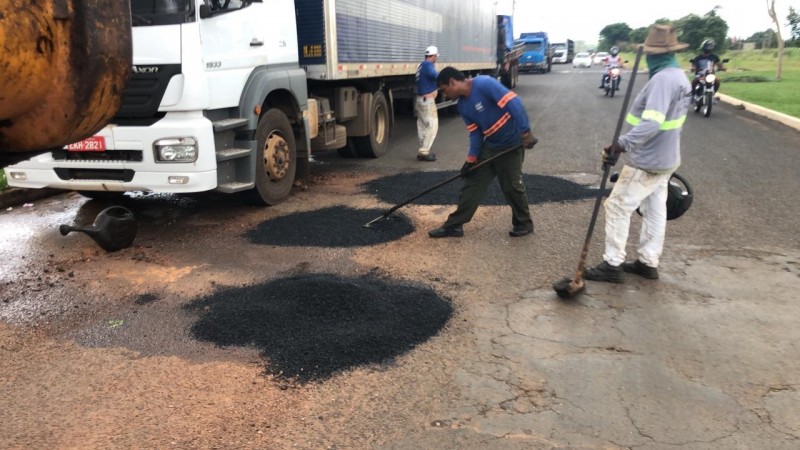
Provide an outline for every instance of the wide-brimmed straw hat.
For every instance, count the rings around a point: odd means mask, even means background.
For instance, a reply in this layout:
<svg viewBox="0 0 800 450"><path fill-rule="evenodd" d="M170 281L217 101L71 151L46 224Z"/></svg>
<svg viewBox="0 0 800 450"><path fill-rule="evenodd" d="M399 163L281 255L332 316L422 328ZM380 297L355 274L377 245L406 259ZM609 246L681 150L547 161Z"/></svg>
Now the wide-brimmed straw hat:
<svg viewBox="0 0 800 450"><path fill-rule="evenodd" d="M673 26L669 25L656 24L651 27L648 35L643 45L643 53L652 55L668 53L682 50L687 48L689 44L677 41L677 31Z"/></svg>

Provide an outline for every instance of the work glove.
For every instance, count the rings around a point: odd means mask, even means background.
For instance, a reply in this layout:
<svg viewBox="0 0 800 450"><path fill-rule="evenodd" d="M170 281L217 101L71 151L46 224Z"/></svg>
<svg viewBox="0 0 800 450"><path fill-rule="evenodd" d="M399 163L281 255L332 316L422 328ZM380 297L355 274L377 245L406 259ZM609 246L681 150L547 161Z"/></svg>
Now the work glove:
<svg viewBox="0 0 800 450"><path fill-rule="evenodd" d="M522 143L523 147L526 149L531 149L535 146L538 141L539 140L535 137L534 137L530 131L526 131L521 135Z"/></svg>
<svg viewBox="0 0 800 450"><path fill-rule="evenodd" d="M614 166L619 158L620 154L626 150L615 141L614 143L604 148L601 159L604 165Z"/></svg>
<svg viewBox="0 0 800 450"><path fill-rule="evenodd" d="M460 170L460 174L463 178L469 175L471 169L476 165L477 165L477 161L466 161Z"/></svg>

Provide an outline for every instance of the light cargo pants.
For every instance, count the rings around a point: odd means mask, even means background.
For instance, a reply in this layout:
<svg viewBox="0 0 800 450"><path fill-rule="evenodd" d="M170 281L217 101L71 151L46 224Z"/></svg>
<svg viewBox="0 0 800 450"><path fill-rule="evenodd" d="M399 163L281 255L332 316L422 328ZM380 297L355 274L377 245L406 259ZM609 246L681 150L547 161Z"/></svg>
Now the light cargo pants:
<svg viewBox="0 0 800 450"><path fill-rule="evenodd" d="M663 247L666 228L666 205L668 184L671 174L653 174L625 165L610 195L604 204L606 214L605 237L605 252L603 259L611 265L617 266L625 261L627 240L629 232L631 216L638 207L643 216L638 249L638 260L651 267L658 267Z"/></svg>
<svg viewBox="0 0 800 450"><path fill-rule="evenodd" d="M415 100L415 111L417 115L417 124L419 143L418 155L428 155L438 131L438 112L436 106L435 98L426 98L418 95Z"/></svg>

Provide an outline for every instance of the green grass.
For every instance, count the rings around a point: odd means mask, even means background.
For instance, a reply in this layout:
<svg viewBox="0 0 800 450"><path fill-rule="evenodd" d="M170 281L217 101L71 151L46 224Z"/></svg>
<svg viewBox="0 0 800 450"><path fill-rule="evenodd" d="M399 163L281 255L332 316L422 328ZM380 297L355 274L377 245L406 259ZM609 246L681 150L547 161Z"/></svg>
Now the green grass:
<svg viewBox="0 0 800 450"><path fill-rule="evenodd" d="M777 81L775 77L777 65L777 54L776 50L754 51L734 51L728 52L721 57L731 59L726 65L728 70L719 74L722 82L720 92L736 98L796 117L800 117L800 49L792 48L784 51L782 80Z"/></svg>
<svg viewBox="0 0 800 450"><path fill-rule="evenodd" d="M8 187L7 184L5 172L4 170L0 169L0 192Z"/></svg>
<svg viewBox="0 0 800 450"><path fill-rule="evenodd" d="M720 92L746 102L755 104L796 117L800 118L800 48L786 48L784 54L782 80L776 81L777 50L731 51L719 55L721 59L730 59L725 65L728 71L719 73L721 84ZM678 57L682 67L688 71L690 66L689 60L696 55L692 53L681 53ZM625 53L622 58L630 62L626 65L631 68L635 60L635 53ZM640 66L641 70L648 67L643 57Z"/></svg>

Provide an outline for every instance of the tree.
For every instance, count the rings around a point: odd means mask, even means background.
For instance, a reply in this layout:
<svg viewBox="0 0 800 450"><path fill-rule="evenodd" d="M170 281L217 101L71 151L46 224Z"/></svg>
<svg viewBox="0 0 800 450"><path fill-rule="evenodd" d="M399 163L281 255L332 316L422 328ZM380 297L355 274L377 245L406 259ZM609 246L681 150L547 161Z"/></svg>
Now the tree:
<svg viewBox="0 0 800 450"><path fill-rule="evenodd" d="M629 42L639 44L644 43L649 32L649 27L643 27L632 30L629 34Z"/></svg>
<svg viewBox="0 0 800 450"><path fill-rule="evenodd" d="M752 35L744 40L747 42L755 43L757 49L768 48L772 48L777 46L777 38L775 33L773 29L769 29L762 32L757 32Z"/></svg>
<svg viewBox="0 0 800 450"><path fill-rule="evenodd" d="M727 22L717 15L717 9L720 7L716 7L702 17L694 14L687 15L676 22L676 27L679 31L680 35L680 40L689 44L689 49L696 50L700 49L703 41L710 38L714 40L718 51L724 50L727 44L726 38L728 31L728 27Z"/></svg>
<svg viewBox="0 0 800 450"><path fill-rule="evenodd" d="M788 24L791 28L791 39L794 41L800 40L800 16L791 5L789 8L789 13L787 17Z"/></svg>
<svg viewBox="0 0 800 450"><path fill-rule="evenodd" d="M605 26L600 32L600 37L599 50L608 51L611 47L624 42L628 42L630 33L633 30L625 23L615 23Z"/></svg>
<svg viewBox="0 0 800 450"><path fill-rule="evenodd" d="M767 2L768 12L770 17L775 25L777 34L778 42L777 57L776 80L780 81L782 77L784 50L784 42L781 35L780 22L775 11L775 0L766 0Z"/></svg>

